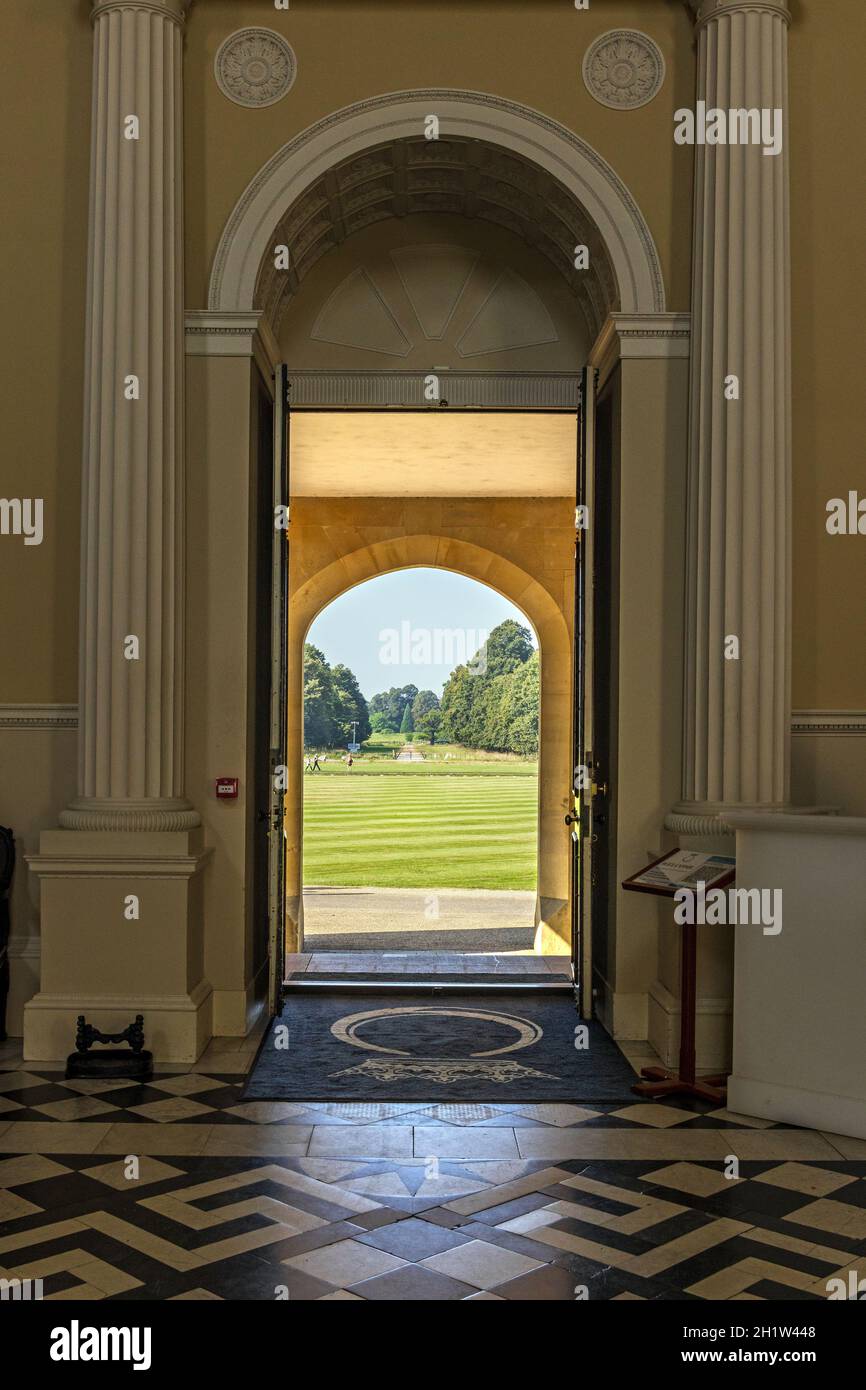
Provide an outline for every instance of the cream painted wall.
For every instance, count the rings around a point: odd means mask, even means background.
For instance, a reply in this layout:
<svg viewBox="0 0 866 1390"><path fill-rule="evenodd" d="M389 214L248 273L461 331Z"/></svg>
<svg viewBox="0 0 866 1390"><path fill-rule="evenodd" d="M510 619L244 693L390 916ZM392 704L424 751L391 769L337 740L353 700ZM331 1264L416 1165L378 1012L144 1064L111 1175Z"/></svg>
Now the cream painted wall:
<svg viewBox="0 0 866 1390"><path fill-rule="evenodd" d="M214 851L203 875L205 934L205 974L213 988L214 1028L217 1033L244 1033L255 991L247 833L252 783L248 729L255 694L249 667L251 578L254 562L250 533L255 466L250 427L250 401L254 367L250 357L187 358L187 537L187 678L186 729L187 794L202 816L206 842ZM216 777L239 776L238 800L218 802L214 793Z"/></svg>

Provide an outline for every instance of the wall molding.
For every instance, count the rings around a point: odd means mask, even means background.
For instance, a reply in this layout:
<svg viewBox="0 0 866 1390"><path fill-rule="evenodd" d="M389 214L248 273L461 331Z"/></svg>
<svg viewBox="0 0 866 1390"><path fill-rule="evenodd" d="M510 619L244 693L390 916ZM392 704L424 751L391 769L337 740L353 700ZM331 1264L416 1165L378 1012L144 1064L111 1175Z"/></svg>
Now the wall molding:
<svg viewBox="0 0 866 1390"><path fill-rule="evenodd" d="M667 312L640 314L614 313L609 314L590 351L589 362L599 371L599 388L603 385L620 360L670 359L675 358L687 360L690 352L691 330L691 314L682 312Z"/></svg>
<svg viewBox="0 0 866 1390"><path fill-rule="evenodd" d="M0 729L76 729L78 725L78 704L44 703L31 703L29 704L0 704Z"/></svg>
<svg viewBox="0 0 866 1390"><path fill-rule="evenodd" d="M426 405L423 395L424 375L414 372L321 372L289 370L292 387L292 403L340 406ZM492 373L453 373L443 374L443 385L448 385L450 403L455 406L482 405L521 408L577 408L579 378L574 374ZM78 725L78 704L38 702L22 704L0 703L0 729L76 729ZM791 732L793 736L866 736L866 710L809 709L792 711Z"/></svg>
<svg viewBox="0 0 866 1390"><path fill-rule="evenodd" d="M791 731L794 736L824 736L828 735L859 736L866 736L866 710L797 710L792 713Z"/></svg>
<svg viewBox="0 0 866 1390"><path fill-rule="evenodd" d="M255 359L266 382L270 382L276 365L281 359L281 352L265 314L260 310L245 312L195 310L186 312L184 320L185 352L187 356L210 356L251 357Z"/></svg>

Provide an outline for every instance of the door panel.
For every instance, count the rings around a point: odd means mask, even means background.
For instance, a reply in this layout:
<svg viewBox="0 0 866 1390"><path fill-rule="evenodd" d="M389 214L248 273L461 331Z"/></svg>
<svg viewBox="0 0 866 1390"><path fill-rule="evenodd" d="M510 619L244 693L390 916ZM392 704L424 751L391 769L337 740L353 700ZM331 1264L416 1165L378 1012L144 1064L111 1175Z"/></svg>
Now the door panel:
<svg viewBox="0 0 866 1390"><path fill-rule="evenodd" d="M285 781L284 770L287 763L288 540L289 481L288 474L289 446L289 426L287 368L281 363L275 370L273 452L271 604L270 789L269 815L267 828L269 851L269 970L268 1001L272 1015L280 1011L284 977L286 910L286 867L284 821Z"/></svg>
<svg viewBox="0 0 866 1390"><path fill-rule="evenodd" d="M595 405L594 507L597 520L593 530L593 629L592 652L593 778L597 788L591 807L592 861L590 879L592 929L592 960L599 973L607 980L612 979L608 951L609 935L614 908L613 875L615 824L615 793L616 777L612 696L612 603L614 526L613 467L613 394L609 390Z"/></svg>
<svg viewBox="0 0 866 1390"><path fill-rule="evenodd" d="M595 417L594 403L595 375L591 369L584 369L581 375L581 391L577 433L575 539L573 693L572 784L573 808L568 817L572 838L572 963L581 1016L588 1018L592 1013L591 932L592 819L593 771L591 705L588 696L592 689L592 596L594 511L593 472Z"/></svg>

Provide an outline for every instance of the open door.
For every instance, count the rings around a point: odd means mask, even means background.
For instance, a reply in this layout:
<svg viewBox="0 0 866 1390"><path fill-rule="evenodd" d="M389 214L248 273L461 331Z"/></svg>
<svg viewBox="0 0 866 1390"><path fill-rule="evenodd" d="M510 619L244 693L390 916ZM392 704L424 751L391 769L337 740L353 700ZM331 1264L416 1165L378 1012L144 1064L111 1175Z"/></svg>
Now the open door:
<svg viewBox="0 0 866 1390"><path fill-rule="evenodd" d="M284 827L285 771L287 761L288 549L289 481L288 473L289 437L288 384L286 366L281 364L276 367L273 421L273 508L271 582L270 801L268 828L268 903L269 959L268 1002L272 1016L280 1011L284 976L286 911L286 864Z"/></svg>
<svg viewBox="0 0 866 1390"><path fill-rule="evenodd" d="M594 511L593 480L595 413L595 372L585 367L581 374L577 437L575 530L573 696L573 808L566 818L572 833L572 934L571 951L576 993L582 1018L590 1018L592 1011L591 868L592 842L592 800L597 788L593 763L591 713L586 693L592 689L592 596Z"/></svg>

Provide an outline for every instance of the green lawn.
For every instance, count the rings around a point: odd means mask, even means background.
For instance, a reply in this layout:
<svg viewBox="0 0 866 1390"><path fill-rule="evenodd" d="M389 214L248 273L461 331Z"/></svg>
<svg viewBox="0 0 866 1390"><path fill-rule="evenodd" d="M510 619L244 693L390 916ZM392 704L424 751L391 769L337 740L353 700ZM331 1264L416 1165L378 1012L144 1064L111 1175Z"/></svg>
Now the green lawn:
<svg viewBox="0 0 866 1390"><path fill-rule="evenodd" d="M304 775L304 882L311 885L403 887L449 887L532 890L536 882L537 765L522 761L496 763L468 761L459 766L445 761L400 764L358 758L350 772L341 762L326 763L322 773Z"/></svg>

